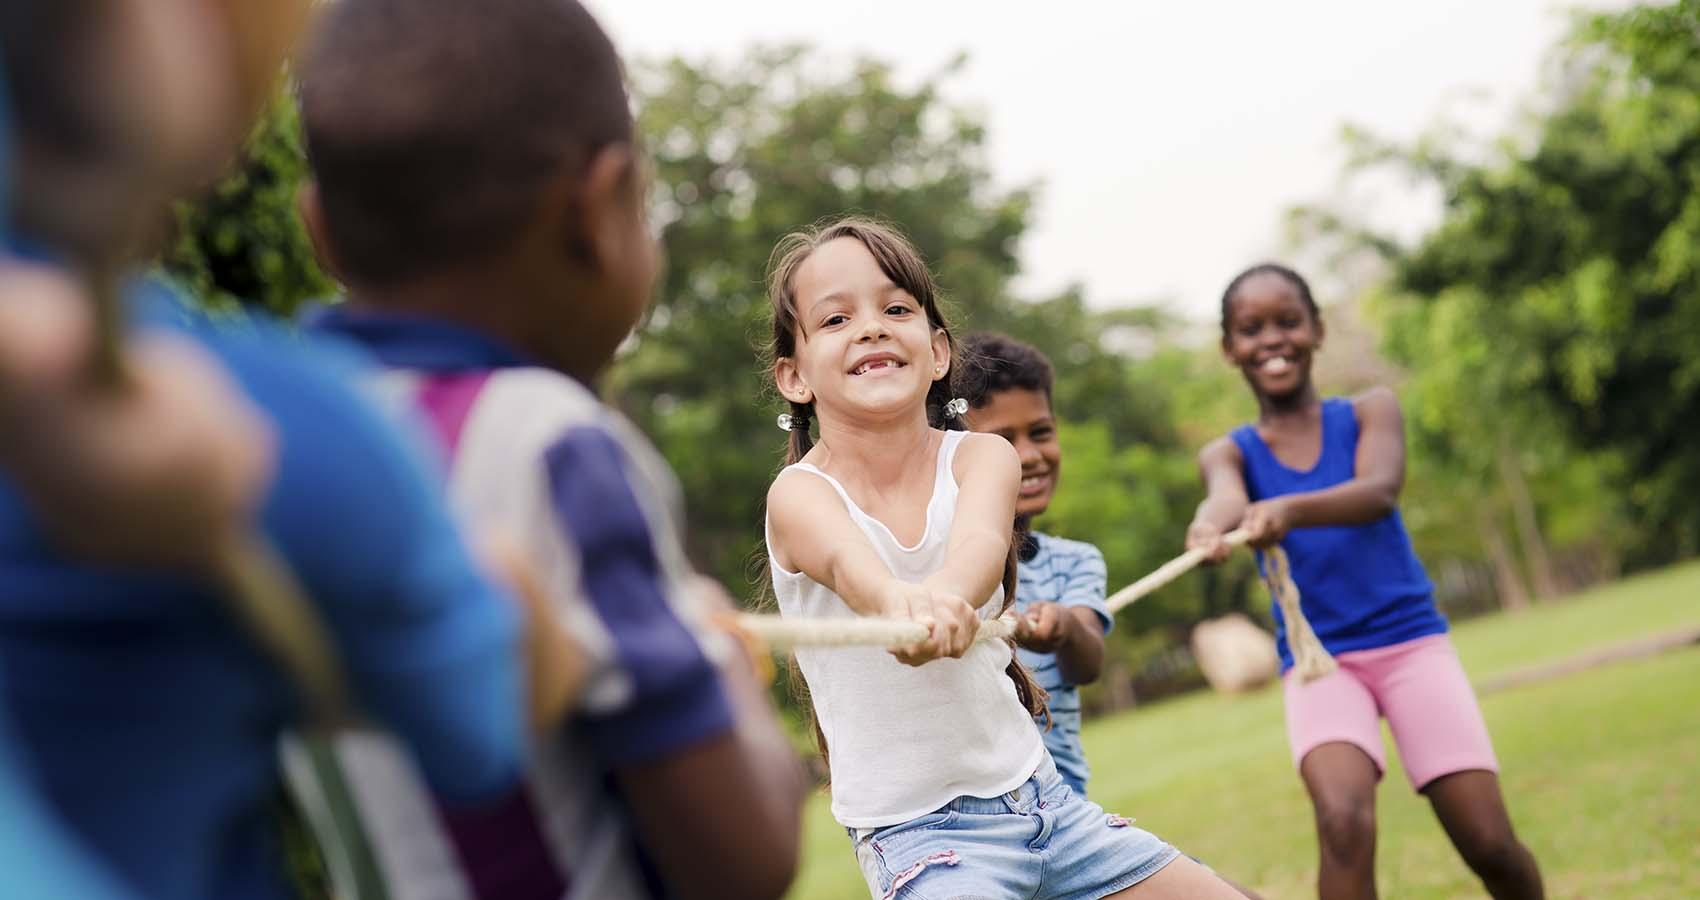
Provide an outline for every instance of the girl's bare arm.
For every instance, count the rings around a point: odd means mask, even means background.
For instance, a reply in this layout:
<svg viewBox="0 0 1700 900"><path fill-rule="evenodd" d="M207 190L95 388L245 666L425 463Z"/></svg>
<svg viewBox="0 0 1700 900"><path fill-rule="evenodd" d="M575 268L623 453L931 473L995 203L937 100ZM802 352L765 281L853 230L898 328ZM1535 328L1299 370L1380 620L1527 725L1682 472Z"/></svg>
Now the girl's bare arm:
<svg viewBox="0 0 1700 900"><path fill-rule="evenodd" d="M1001 582L1010 548L1020 477L1020 461L1011 443L995 435L970 433L963 439L952 465L959 485L959 495L948 540L944 566L922 583L936 593L961 598L977 609L985 604Z"/></svg>
<svg viewBox="0 0 1700 900"><path fill-rule="evenodd" d="M892 583L896 580L862 531L855 525L842 499L826 480L808 473L792 472L782 473L771 486L766 500L774 561L787 571L800 571L840 596L858 615L890 615Z"/></svg>

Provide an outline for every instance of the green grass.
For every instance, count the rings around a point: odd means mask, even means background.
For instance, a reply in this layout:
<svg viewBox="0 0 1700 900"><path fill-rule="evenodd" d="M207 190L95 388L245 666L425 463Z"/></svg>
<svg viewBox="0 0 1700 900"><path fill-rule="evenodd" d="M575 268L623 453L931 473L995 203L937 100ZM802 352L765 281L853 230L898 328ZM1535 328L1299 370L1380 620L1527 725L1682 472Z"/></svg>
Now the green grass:
<svg viewBox="0 0 1700 900"><path fill-rule="evenodd" d="M1500 758L1507 799L1521 836L1541 862L1551 898L1700 898L1700 650L1686 648L1654 659L1620 663L1482 698ZM1223 697L1200 693L1090 723L1084 731L1094 798L1273 899L1314 896L1315 842L1307 800L1287 758L1278 690L1268 689L1245 697ZM1473 620L1456 629L1453 636L1468 670L1478 680L1615 643L1700 623L1700 564L1690 564L1627 580L1523 613ZM1482 896L1479 885L1456 856L1423 799L1413 794L1395 762L1378 795L1380 826L1378 870L1383 897L1442 898ZM799 900L860 900L867 896L842 829L833 823L823 794L807 809L803 871L790 896Z"/></svg>

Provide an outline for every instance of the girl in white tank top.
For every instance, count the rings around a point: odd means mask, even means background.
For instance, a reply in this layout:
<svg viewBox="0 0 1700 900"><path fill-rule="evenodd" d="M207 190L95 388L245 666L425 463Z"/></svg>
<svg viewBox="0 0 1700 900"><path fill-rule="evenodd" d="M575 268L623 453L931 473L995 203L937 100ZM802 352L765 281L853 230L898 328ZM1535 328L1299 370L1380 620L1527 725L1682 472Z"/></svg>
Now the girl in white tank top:
<svg viewBox="0 0 1700 900"><path fill-rule="evenodd" d="M1082 898L1111 896L1225 898L1239 895L1163 842L1071 792L1058 775L1030 716L1042 708L1041 696L1003 641L973 641L980 624L1003 611L1014 572L1010 550L1020 466L1012 447L1000 437L937 429L963 410L948 389L954 348L924 263L900 233L875 223L850 218L782 241L770 276L775 384L792 409L779 423L789 434L788 463L768 493L767 544L774 589L782 615L812 617L886 616L928 624L928 639L895 651L861 647L797 650L830 771L833 813L850 834L874 897Z"/></svg>
<svg viewBox="0 0 1700 900"><path fill-rule="evenodd" d="M992 798L1016 788L1034 772L1045 754L1042 740L1006 671L1013 656L1003 640L975 642L960 659L945 658L920 666L905 665L884 649L864 647L798 649L797 660L810 691L829 752L834 816L847 827L875 827L903 822L932 811L963 794ZM942 432L924 530L919 542L905 547L886 525L864 512L835 478L807 461L788 467L787 473L810 473L835 490L853 523L894 579L920 584L943 567L959 490L952 463L967 431ZM788 572L774 559L771 576L781 612L785 616L852 617L859 615L837 593L802 572ZM980 622L994 617L1003 609L1004 591L1000 583L976 612ZM900 734L904 753L891 753Z"/></svg>

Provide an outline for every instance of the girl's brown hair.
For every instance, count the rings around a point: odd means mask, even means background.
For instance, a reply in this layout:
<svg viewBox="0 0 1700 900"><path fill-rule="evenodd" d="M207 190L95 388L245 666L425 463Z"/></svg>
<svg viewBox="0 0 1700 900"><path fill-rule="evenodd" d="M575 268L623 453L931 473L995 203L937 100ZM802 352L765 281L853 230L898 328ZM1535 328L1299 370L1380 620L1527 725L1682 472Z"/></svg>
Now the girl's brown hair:
<svg viewBox="0 0 1700 900"><path fill-rule="evenodd" d="M921 254L897 228L869 219L849 216L788 234L777 243L770 258L767 281L772 317L772 331L768 362L795 356L799 329L795 283L797 272L815 250L841 237L857 240L871 253L885 276L919 302L931 327L943 333L950 351L950 362L943 377L932 382L926 400L927 418L932 427L948 430L965 430L963 418L946 416L944 407L953 397L960 351L940 305L937 285ZM800 462L813 446L809 425L813 418L813 404L788 401L794 426L789 434L784 464L788 466ZM1046 693L1013 655L1005 672L1014 684L1020 701L1031 715L1049 717ZM827 755L826 741L806 696L804 682L793 669L790 681L803 707L809 710L818 748L824 759ZM1004 605L1000 614L1015 602L1017 554L1013 540L1003 573Z"/></svg>

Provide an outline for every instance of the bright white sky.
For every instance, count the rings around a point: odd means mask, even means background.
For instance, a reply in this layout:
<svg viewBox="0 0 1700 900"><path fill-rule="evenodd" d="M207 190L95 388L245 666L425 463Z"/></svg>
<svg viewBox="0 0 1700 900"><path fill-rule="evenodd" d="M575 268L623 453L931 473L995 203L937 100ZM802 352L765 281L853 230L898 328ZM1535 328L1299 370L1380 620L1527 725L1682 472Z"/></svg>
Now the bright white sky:
<svg viewBox="0 0 1700 900"><path fill-rule="evenodd" d="M1342 123L1360 123L1379 133L1409 139L1444 112L1481 130L1496 130L1537 85L1546 51L1565 32L1567 4L1548 0L1244 0L1230 3L1081 0L1006 3L960 0L868 0L828 3L811 0L587 0L627 57L735 55L754 42L809 41L838 61L863 52L893 61L911 78L933 71L960 50L970 54L969 67L953 84L953 98L986 112L993 172L1002 185L1042 182L1034 223L1022 248L1024 291L1035 294L1080 282L1095 305L1161 300L1190 318L1210 318L1223 284L1241 267L1283 251L1282 211L1291 204L1326 198L1336 190L1342 159L1338 137ZM1433 218L1433 203L1391 181L1354 199L1377 220L1416 234ZM1622 0L1592 0L1590 6L1622 6Z"/></svg>

